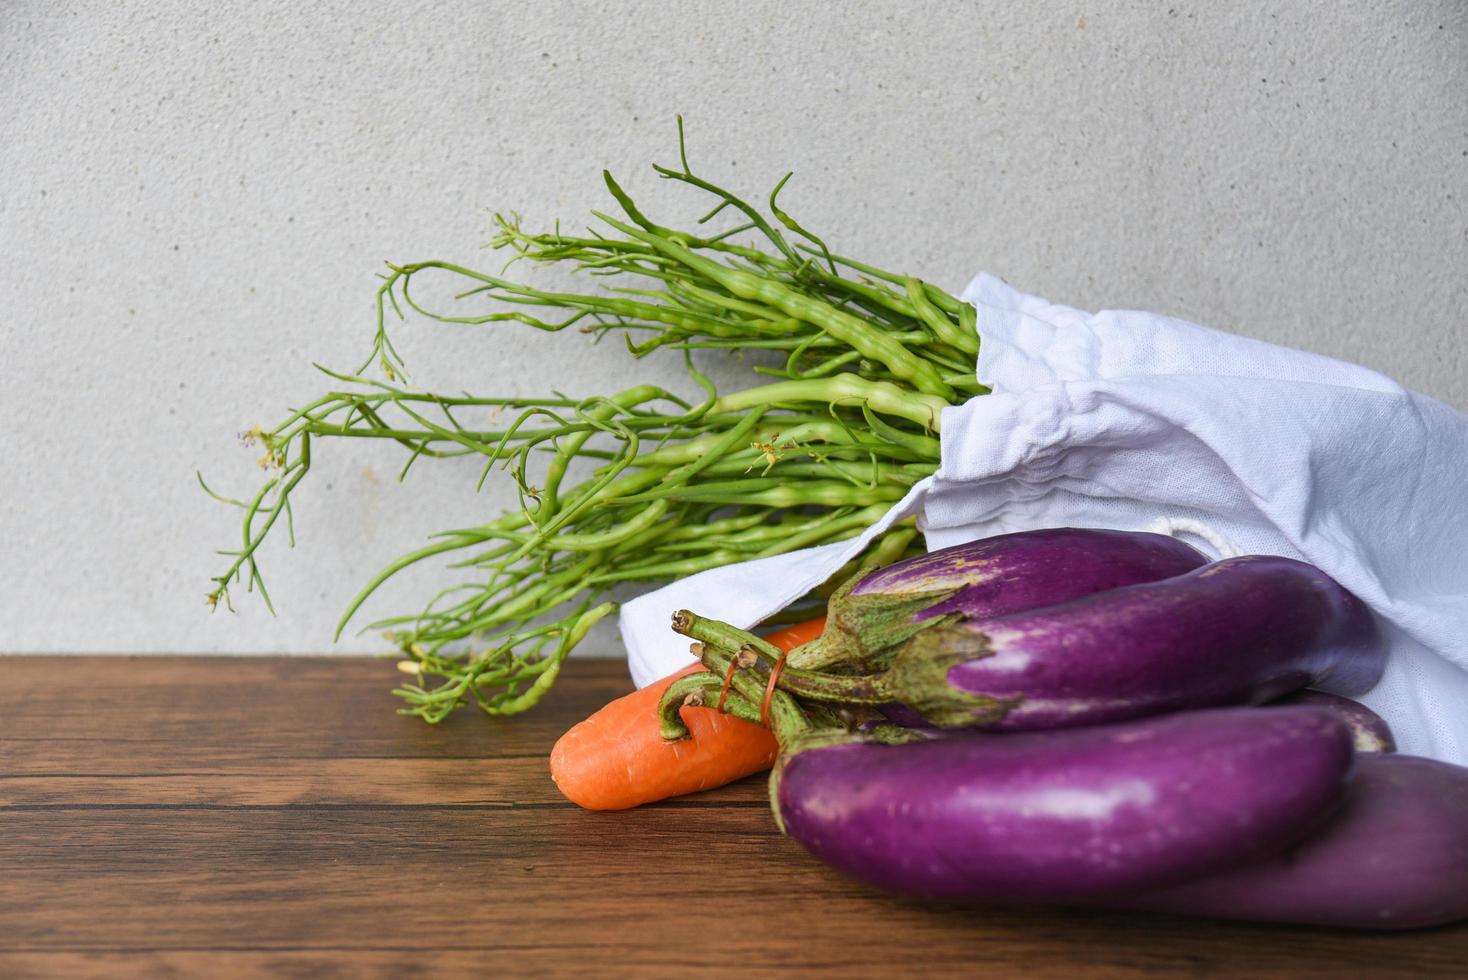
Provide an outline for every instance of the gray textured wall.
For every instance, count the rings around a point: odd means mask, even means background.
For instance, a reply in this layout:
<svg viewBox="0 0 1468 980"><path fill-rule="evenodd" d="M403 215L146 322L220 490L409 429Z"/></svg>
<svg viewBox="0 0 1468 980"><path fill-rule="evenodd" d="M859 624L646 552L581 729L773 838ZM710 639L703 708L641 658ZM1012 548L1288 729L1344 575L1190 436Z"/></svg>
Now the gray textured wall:
<svg viewBox="0 0 1468 980"><path fill-rule="evenodd" d="M577 220L606 201L598 171L607 165L659 207L666 198L644 165L673 156L673 114L687 116L694 160L712 175L758 194L789 167L798 173L783 202L844 251L957 287L984 268L1027 290L1084 307L1139 306L1362 362L1461 407L1468 406L1468 211L1468 18L1461 2L1297 3L1239 14L1239 4L581 3L11 2L0 8L0 254L6 277L0 356L6 453L0 472L0 648L47 651L325 650L336 614L369 571L441 526L473 522L510 501L502 485L475 496L470 471L444 466L395 486L396 453L329 446L296 508L299 548L265 555L279 617L243 600L240 615L208 615L202 596L236 525L193 484L195 469L240 493L259 477L235 433L307 399L323 385L308 362L351 367L366 349L378 263L432 256L476 262L489 208L518 208L534 223ZM600 391L632 376L617 344L589 347L582 337L415 329L401 335L419 384L489 392ZM412 603L428 582L421 578L388 595L379 612ZM642 363L638 372L676 379L675 365ZM374 649L370 635L336 649Z"/></svg>

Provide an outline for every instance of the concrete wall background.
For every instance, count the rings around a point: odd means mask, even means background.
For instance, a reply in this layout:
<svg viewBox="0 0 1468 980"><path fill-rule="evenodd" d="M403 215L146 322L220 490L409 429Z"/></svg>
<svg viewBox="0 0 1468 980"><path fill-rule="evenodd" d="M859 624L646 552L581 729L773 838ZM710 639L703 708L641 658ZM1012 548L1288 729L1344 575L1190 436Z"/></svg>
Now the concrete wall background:
<svg viewBox="0 0 1468 980"><path fill-rule="evenodd" d="M1239 14L1223 4L546 3L25 2L0 6L0 246L6 298L0 334L5 457L0 469L0 648L19 651L324 651L342 606L370 572L436 529L479 521L512 501L504 481L475 496L469 470L428 467L396 486L397 452L326 446L296 507L297 551L277 545L263 557L279 616L239 595L239 615L209 614L202 597L237 534L234 516L198 491L194 470L241 494L260 476L235 434L310 398L324 386L310 361L351 368L367 350L378 263L433 257L479 262L488 208L518 208L531 223L574 222L607 203L598 172L607 165L655 210L672 203L645 164L673 159L673 114L686 115L694 161L711 176L760 196L788 168L798 173L781 201L842 251L920 273L955 290L984 268L1029 291L1084 307L1143 307L1364 363L1462 408L1468 406L1468 9L1453 0L1342 5L1307 1ZM619 345L589 346L583 337L417 327L397 334L419 385L486 392L605 391L633 377ZM417 607L432 576L402 582L373 608L380 613ZM682 384L673 360L638 365L635 374ZM371 634L331 649L378 649ZM589 648L617 652L609 632Z"/></svg>

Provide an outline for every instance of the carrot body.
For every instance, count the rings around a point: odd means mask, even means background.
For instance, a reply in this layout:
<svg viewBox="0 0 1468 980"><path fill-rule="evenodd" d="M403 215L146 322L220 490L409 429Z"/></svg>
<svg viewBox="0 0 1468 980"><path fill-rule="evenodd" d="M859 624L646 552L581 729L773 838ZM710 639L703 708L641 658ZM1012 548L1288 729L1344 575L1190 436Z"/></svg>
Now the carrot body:
<svg viewBox="0 0 1468 980"><path fill-rule="evenodd" d="M675 679L703 668L693 664L677 673L613 701L567 731L555 744L550 757L551 777L566 798L590 810L616 810L715 787L771 767L779 749L769 730L750 724L711 708L683 708L680 712L692 738L667 743L660 735L656 707L663 693ZM785 651L820 636L826 622L822 617L773 632L765 638Z"/></svg>

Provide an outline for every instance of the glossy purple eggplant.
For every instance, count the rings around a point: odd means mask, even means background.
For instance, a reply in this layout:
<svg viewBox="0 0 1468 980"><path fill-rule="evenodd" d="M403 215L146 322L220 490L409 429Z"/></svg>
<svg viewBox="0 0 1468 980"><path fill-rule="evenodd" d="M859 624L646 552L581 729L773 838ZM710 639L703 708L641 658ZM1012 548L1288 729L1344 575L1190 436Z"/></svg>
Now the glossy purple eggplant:
<svg viewBox="0 0 1468 980"><path fill-rule="evenodd" d="M1207 564L1207 557L1175 537L1148 532L1077 528L1052 528L998 535L938 550L880 568L863 577L850 591L849 595L931 595L959 589L950 600L922 611L922 619L957 610L971 616L995 616L1054 603L1125 585L1168 578Z"/></svg>
<svg viewBox="0 0 1468 980"><path fill-rule="evenodd" d="M1386 721L1364 705L1354 700L1320 691L1309 689L1295 692L1263 707L1311 706L1329 711L1345 724L1352 733L1354 748L1357 753L1389 753L1397 751L1394 736ZM906 728L931 732L940 731L914 710L897 702L878 706L886 721Z"/></svg>
<svg viewBox="0 0 1468 980"><path fill-rule="evenodd" d="M914 624L945 615L988 618L1061 602L1126 585L1169 578L1203 566L1209 559L1186 543L1162 534L1099 529L1055 528L998 535L931 552L875 570L834 594L829 605L825 635L790 653L789 664L811 669L841 663L871 669L881 662L882 655L914 634Z"/></svg>
<svg viewBox="0 0 1468 980"><path fill-rule="evenodd" d="M1298 845L1251 864L1155 892L1108 903L1123 907L1264 921L1375 929L1426 927L1468 919L1468 769L1428 759L1396 755L1362 756L1340 808L1325 824Z"/></svg>
<svg viewBox="0 0 1468 980"><path fill-rule="evenodd" d="M1330 711L1348 726L1353 734L1355 750L1359 753L1390 753L1396 750L1394 735L1386 721L1364 705L1351 699L1321 691L1307 689L1296 692L1270 704L1269 707L1306 705L1319 707Z"/></svg>
<svg viewBox="0 0 1468 980"><path fill-rule="evenodd" d="M1364 604L1318 568L1277 556L1243 556L1220 561L1166 580L1123 587L1067 602L1005 616L938 624L915 635L897 652L890 670L871 679L869 693L860 681L840 680L852 696L903 703L942 727L977 725L999 731L1028 731L1088 725L1196 707L1262 703L1309 685L1347 694L1364 692L1376 683L1384 667L1385 647L1373 616Z"/></svg>
<svg viewBox="0 0 1468 980"><path fill-rule="evenodd" d="M1081 900L1191 879L1270 854L1300 839L1329 813L1342 792L1352 759L1351 738L1344 724L1317 708L1271 710L1217 709L1062 732L1004 736L960 734L898 745L851 742L794 747L776 764L771 797L784 830L822 861L878 887L912 895L989 902L1059 902Z"/></svg>

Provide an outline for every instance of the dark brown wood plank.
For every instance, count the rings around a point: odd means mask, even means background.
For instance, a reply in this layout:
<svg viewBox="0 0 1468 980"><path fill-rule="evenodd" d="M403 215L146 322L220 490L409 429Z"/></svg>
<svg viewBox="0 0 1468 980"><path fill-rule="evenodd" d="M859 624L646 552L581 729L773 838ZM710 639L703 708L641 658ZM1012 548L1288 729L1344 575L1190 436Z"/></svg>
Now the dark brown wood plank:
<svg viewBox="0 0 1468 980"><path fill-rule="evenodd" d="M454 973L665 975L698 971L770 974L798 970L866 975L910 973L1120 977L1174 973L1266 976L1459 975L1468 956L1468 928L1383 935L1082 911L950 908L892 899L829 872L776 832L765 804L762 778L628 813L590 814L560 800L548 776L545 754L563 729L629 686L620 662L574 661L545 706L519 719L494 720L463 713L436 729L393 714L391 664L355 658L87 658L0 658L0 976L235 975L387 976Z"/></svg>
<svg viewBox="0 0 1468 980"><path fill-rule="evenodd" d="M589 660L570 663L548 702L541 709L510 719L489 718L476 711L462 711L437 727L393 714L400 702L388 692L404 679L387 660L352 657L172 657L94 656L86 657L0 657L0 753L32 741L26 757L130 763L146 759L400 758L496 757L540 754L570 722L632 688L621 661Z"/></svg>

